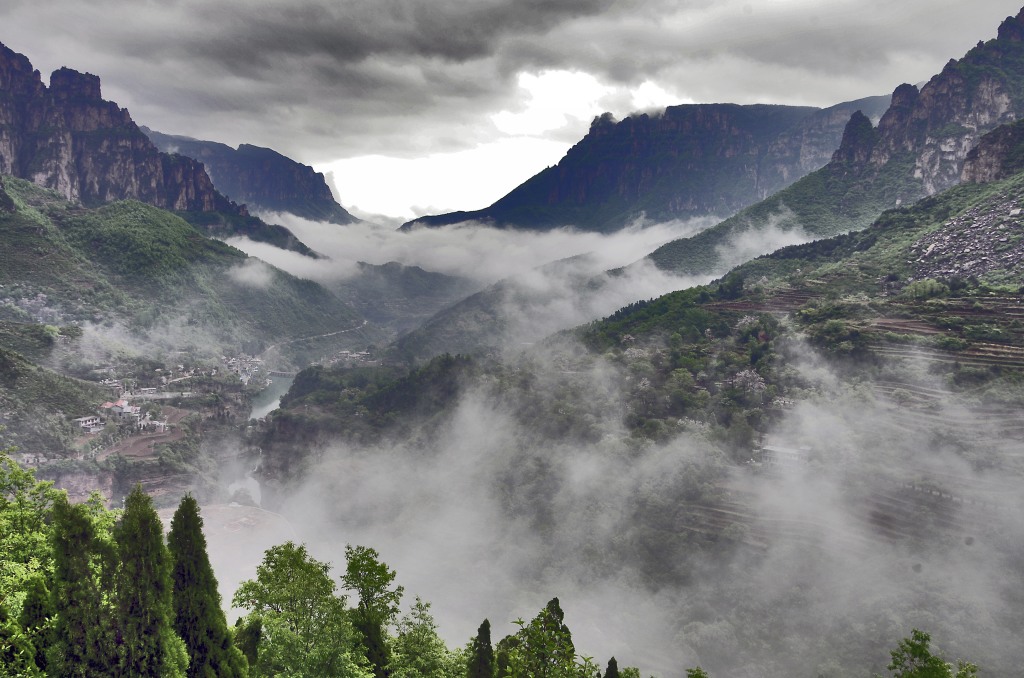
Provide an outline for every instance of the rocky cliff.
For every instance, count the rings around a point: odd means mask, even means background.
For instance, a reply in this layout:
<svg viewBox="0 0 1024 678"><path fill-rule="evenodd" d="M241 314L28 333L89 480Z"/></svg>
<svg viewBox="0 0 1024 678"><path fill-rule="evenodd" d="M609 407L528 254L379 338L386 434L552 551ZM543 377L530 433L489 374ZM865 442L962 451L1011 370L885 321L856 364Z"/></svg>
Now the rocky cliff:
<svg viewBox="0 0 1024 678"><path fill-rule="evenodd" d="M102 98L99 77L63 68L52 73L48 88L26 57L0 44L0 173L13 175L55 190L69 200L89 204L132 198L167 209L185 211L239 210L216 191L202 164L191 159L162 154L139 129L127 111Z"/></svg>
<svg viewBox="0 0 1024 678"><path fill-rule="evenodd" d="M235 149L227 145L215 142L198 140L189 137L163 134L144 127L140 128L160 150L166 153L176 153L202 162L218 190L232 200L246 204L252 212L287 212L312 220L343 224L358 221L336 202L323 174L306 165L297 162L271 149L244 144Z"/></svg>
<svg viewBox="0 0 1024 678"><path fill-rule="evenodd" d="M997 128L982 137L979 142L966 156L961 173L961 181L967 183L982 183L1001 180L1024 171L1024 119Z"/></svg>
<svg viewBox="0 0 1024 678"><path fill-rule="evenodd" d="M711 215L726 216L769 195L826 163L839 143L845 124L853 112L861 108L878 117L888 104L888 97L876 97L823 109L763 105L707 104L672 106L659 115L639 114L615 122L608 114L595 119L586 137L568 151L558 165L541 172L488 208L474 212L463 212L417 219L404 227L433 226L475 220L499 226L540 229L571 225L584 230L615 231L641 215L655 221Z"/></svg>
<svg viewBox="0 0 1024 678"><path fill-rule="evenodd" d="M840 145L829 163L761 202L695 236L667 243L649 256L662 269L693 274L723 272L742 244L761 241L761 251L744 250L744 257L769 252L782 234L789 242L829 236L866 227L884 210L907 204L960 183L962 175L974 180L1003 176L1015 166L1013 132L1006 131L992 137L972 155L972 151L989 131L1024 117L1024 10L1016 16L1007 18L1000 26L996 38L978 44L959 60L952 60L921 88L903 83L892 94L890 105L874 128L866 116L857 113L849 119Z"/></svg>
<svg viewBox="0 0 1024 678"><path fill-rule="evenodd" d="M881 168L896 162L911 162L912 177L920 182L921 194L932 195L960 182L965 159L984 134L999 126L1024 116L1024 9L1017 16L1007 18L999 28L997 38L979 44L959 60L950 60L940 73L931 78L921 89L909 84L900 85L893 93L891 105L879 122L873 146L867 156L860 160L862 165ZM840 149L840 156L849 157L850 149Z"/></svg>

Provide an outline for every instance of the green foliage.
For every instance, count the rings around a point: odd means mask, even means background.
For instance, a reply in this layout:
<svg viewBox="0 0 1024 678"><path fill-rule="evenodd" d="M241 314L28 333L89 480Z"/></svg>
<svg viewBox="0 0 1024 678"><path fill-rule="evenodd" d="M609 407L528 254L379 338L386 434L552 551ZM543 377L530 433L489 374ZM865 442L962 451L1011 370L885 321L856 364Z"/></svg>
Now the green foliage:
<svg viewBox="0 0 1024 678"><path fill-rule="evenodd" d="M911 636L900 641L896 650L891 651L892 660L888 667L895 678L974 678L977 674L977 667L972 664L958 661L955 674L952 665L944 661L941 657L932 654L929 646L931 635L913 628Z"/></svg>
<svg viewBox="0 0 1024 678"><path fill-rule="evenodd" d="M241 652L233 645L217 588L217 582L207 554L205 538L202 529L203 523L196 500L190 495L184 495L172 519L168 540L168 548L172 563L171 575L174 629L184 642L188 656L188 677L195 678L213 675L231 678L247 675L247 664Z"/></svg>
<svg viewBox="0 0 1024 678"><path fill-rule="evenodd" d="M114 600L119 626L120 669L126 675L144 676L173 675L176 671L178 648L175 647L171 598L170 557L164 542L163 527L149 496L137 485L126 498L124 511L114 531L119 561Z"/></svg>
<svg viewBox="0 0 1024 678"><path fill-rule="evenodd" d="M507 668L499 675L517 678L592 678L599 669L589 658L577 657L569 628L563 623L564 617L558 599L554 597L529 624L520 619L515 622L520 628L516 635L516 642L509 645L506 652Z"/></svg>
<svg viewBox="0 0 1024 678"><path fill-rule="evenodd" d="M917 300L922 300L942 296L949 292L949 287L941 282L931 279L924 279L915 281L905 287L902 293L906 297Z"/></svg>
<svg viewBox="0 0 1024 678"><path fill-rule="evenodd" d="M135 201L120 201L68 218L65 227L65 233L71 242L91 252L94 257L117 274L136 279L150 279L181 271L190 264L213 256L231 253L238 258L242 258L241 254L219 242L205 237L185 221L166 211Z"/></svg>
<svg viewBox="0 0 1024 678"><path fill-rule="evenodd" d="M342 598L335 596L335 585L329 574L330 565L316 560L309 555L305 547L288 542L267 550L261 563L257 568L257 579L242 582L235 593L232 604L250 611L246 627L258 618L260 626L258 650L255 663L250 667L250 676L268 676L289 673L311 677L344 677L367 678L372 674L364 667L356 647L355 635Z"/></svg>
<svg viewBox="0 0 1024 678"><path fill-rule="evenodd" d="M494 651L491 642L491 628L489 620L485 619L479 627L476 635L470 643L466 678L494 678L496 670Z"/></svg>
<svg viewBox="0 0 1024 678"><path fill-rule="evenodd" d="M114 609L104 593L112 587L116 565L115 547L109 540L109 529L86 504L70 505L62 495L54 502L52 535L54 566L53 606L56 620L53 639L47 653L48 671L56 675L89 677L112 675L118 671L119 663L115 637Z"/></svg>
<svg viewBox="0 0 1024 678"><path fill-rule="evenodd" d="M377 678L386 678L390 661L390 651L385 638L386 627L393 621L399 610L399 604L404 591L402 586L391 587L397 573L379 560L379 554L374 548L346 545L346 572L340 577L345 587L356 592L358 596L358 605L353 615L353 623L362 636L367 658Z"/></svg>
<svg viewBox="0 0 1024 678"><path fill-rule="evenodd" d="M465 661L461 653L449 651L437 631L437 626L429 610L431 605L417 597L412 609L398 621L397 630L392 646L392 656L387 668L391 678L465 678Z"/></svg>

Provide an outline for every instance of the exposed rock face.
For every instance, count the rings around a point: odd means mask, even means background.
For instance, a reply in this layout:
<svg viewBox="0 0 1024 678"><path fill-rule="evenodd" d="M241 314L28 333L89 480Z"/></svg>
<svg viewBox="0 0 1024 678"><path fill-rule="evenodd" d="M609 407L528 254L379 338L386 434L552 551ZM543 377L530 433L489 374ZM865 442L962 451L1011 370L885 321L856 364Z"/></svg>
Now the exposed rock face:
<svg viewBox="0 0 1024 678"><path fill-rule="evenodd" d="M160 153L136 125L127 110L102 99L99 77L65 68L54 71L47 88L26 57L0 45L0 172L20 177L55 190L69 200L90 204L131 197L170 210L205 211L238 209L216 192L202 165L191 159L170 157Z"/></svg>
<svg viewBox="0 0 1024 678"><path fill-rule="evenodd" d="M888 104L888 97L876 97L823 109L764 105L706 104L669 107L662 115L634 115L616 123L608 114L595 119L586 137L570 150L557 166L546 169L485 210L420 218L403 226L450 224L474 219L498 226L540 229L571 225L584 230L614 231L642 214L653 220L729 215L777 191L828 162L839 143L846 121L860 107L878 116Z"/></svg>
<svg viewBox="0 0 1024 678"><path fill-rule="evenodd" d="M877 140L866 159L862 149L846 148L846 138L836 156L848 160L856 156L861 164L880 168L894 161L912 160L912 176L920 181L923 194L931 195L959 183L967 155L986 132L1024 116L1024 75L1019 68L1024 56L1024 9L1017 16L1006 19L1000 27L997 39L979 44L958 61L952 60L920 90L909 84L900 85L893 93L890 107L882 117L877 127ZM862 143L862 139L850 138L849 143Z"/></svg>
<svg viewBox="0 0 1024 678"><path fill-rule="evenodd" d="M232 200L245 204L254 212L288 212L311 220L345 224L358 221L336 202L323 174L270 149L244 144L235 149L220 143L164 134L143 127L142 130L162 152L176 153L202 162L218 190Z"/></svg>
<svg viewBox="0 0 1024 678"><path fill-rule="evenodd" d="M1024 120L1001 126L982 137L978 144L966 156L961 174L961 181L968 183L982 183L1000 180L1024 171Z"/></svg>

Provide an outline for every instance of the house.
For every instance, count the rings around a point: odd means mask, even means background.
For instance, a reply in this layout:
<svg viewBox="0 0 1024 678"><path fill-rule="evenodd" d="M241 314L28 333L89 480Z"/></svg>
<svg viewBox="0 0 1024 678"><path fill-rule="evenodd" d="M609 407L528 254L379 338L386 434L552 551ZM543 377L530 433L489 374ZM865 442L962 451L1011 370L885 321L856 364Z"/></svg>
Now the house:
<svg viewBox="0 0 1024 678"><path fill-rule="evenodd" d="M100 414L108 420L112 418L120 422L130 422L138 425L141 420L141 407L137 406L131 406L126 399L120 399L115 402L107 402L100 406Z"/></svg>
<svg viewBox="0 0 1024 678"><path fill-rule="evenodd" d="M71 420L87 433L93 434L103 430L105 424L99 415L90 415Z"/></svg>

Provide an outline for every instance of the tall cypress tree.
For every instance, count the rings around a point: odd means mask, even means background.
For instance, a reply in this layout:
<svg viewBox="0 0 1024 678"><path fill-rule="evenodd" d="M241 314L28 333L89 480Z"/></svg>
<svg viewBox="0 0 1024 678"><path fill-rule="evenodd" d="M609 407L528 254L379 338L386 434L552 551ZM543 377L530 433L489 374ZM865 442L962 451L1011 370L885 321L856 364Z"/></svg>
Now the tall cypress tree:
<svg viewBox="0 0 1024 678"><path fill-rule="evenodd" d="M164 543L162 525L149 497L137 484L126 499L122 516L114 531L120 563L116 580L115 604L120 634L120 660L121 674L127 676L163 676L172 672L167 656L171 649L171 601L170 564L167 549Z"/></svg>
<svg viewBox="0 0 1024 678"><path fill-rule="evenodd" d="M467 678L493 678L495 674L494 652L491 644L490 627L489 619L485 619L478 629L477 635L472 640L468 662Z"/></svg>
<svg viewBox="0 0 1024 678"><path fill-rule="evenodd" d="M609 661L603 678L619 678L620 675L618 670L617 661L613 655Z"/></svg>
<svg viewBox="0 0 1024 678"><path fill-rule="evenodd" d="M211 675L228 678L245 674L244 658L240 651L234 647L223 610L215 576L209 561L198 503L191 495L186 494L182 499L172 519L168 540L168 547L172 562L171 569L173 620L174 629L185 643L189 658L188 677L195 678Z"/></svg>
<svg viewBox="0 0 1024 678"><path fill-rule="evenodd" d="M54 581L51 593L55 620L53 641L47 653L48 671L51 675L70 676L108 676L116 673L117 663L110 615L93 565L96 558L97 546L94 526L86 506L81 504L71 505L62 494L54 503L52 536L54 563Z"/></svg>

